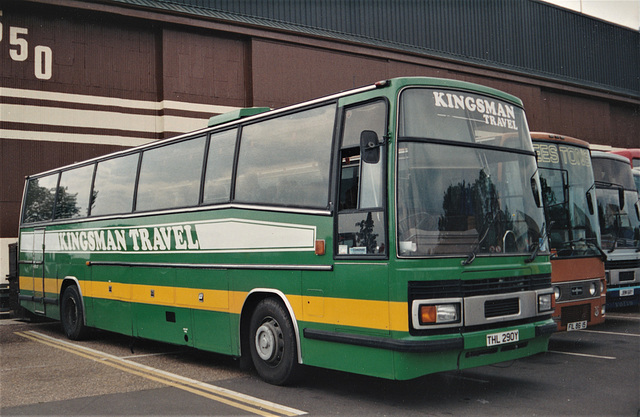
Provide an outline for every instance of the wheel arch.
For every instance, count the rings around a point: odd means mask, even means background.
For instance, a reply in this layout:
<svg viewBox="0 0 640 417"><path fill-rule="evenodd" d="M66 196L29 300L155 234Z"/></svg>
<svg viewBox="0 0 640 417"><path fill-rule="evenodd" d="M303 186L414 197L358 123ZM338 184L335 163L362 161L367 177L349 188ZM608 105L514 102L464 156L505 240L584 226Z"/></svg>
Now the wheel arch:
<svg viewBox="0 0 640 417"><path fill-rule="evenodd" d="M77 289L80 296L82 312L83 312L83 323L86 327L86 309L84 300L84 296L78 279L74 276L65 276L61 284L59 296L60 303L62 303L62 297L66 289L70 286L75 286Z"/></svg>
<svg viewBox="0 0 640 417"><path fill-rule="evenodd" d="M276 298L282 303L287 311L292 322L296 340L296 344L298 363L303 364L300 343L300 334L297 320L292 305L284 293L280 290L269 288L256 288L251 290L245 299L241 311L240 324L239 328L240 346L240 356L248 352L248 335L252 312L253 312L260 301L269 298ZM246 352L242 351L247 348Z"/></svg>

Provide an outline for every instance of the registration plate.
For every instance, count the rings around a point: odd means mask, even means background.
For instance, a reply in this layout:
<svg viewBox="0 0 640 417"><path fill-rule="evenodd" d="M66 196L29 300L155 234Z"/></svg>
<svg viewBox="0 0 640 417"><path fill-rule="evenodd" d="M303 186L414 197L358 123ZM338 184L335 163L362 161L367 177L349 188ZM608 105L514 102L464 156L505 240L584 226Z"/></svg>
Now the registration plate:
<svg viewBox="0 0 640 417"><path fill-rule="evenodd" d="M569 331L582 330L587 328L587 321L581 321L577 322L567 323L567 331Z"/></svg>
<svg viewBox="0 0 640 417"><path fill-rule="evenodd" d="M634 289L632 288L628 288L630 289L620 289L619 294L619 296L623 297L624 296L632 296L634 293Z"/></svg>
<svg viewBox="0 0 640 417"><path fill-rule="evenodd" d="M492 346L515 342L519 341L519 330L513 330L505 332L489 334L486 337L486 346Z"/></svg>

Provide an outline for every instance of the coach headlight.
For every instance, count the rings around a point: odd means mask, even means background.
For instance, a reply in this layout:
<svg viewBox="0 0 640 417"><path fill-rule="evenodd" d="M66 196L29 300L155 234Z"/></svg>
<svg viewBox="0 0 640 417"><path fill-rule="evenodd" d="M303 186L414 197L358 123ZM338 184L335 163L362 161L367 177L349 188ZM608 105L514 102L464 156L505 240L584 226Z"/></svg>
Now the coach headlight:
<svg viewBox="0 0 640 417"><path fill-rule="evenodd" d="M455 323L460 321L460 304L439 304L437 305L420 305L419 312L419 321L421 325Z"/></svg>
<svg viewBox="0 0 640 417"><path fill-rule="evenodd" d="M552 296L551 292L546 294L542 294L538 295L538 312L541 313L548 312L552 310L553 306L552 300Z"/></svg>
<svg viewBox="0 0 640 417"><path fill-rule="evenodd" d="M589 294L592 296L596 295L597 291L596 283L591 282L589 286Z"/></svg>
<svg viewBox="0 0 640 417"><path fill-rule="evenodd" d="M553 287L555 300L558 301L561 297L561 289L557 286L555 286Z"/></svg>
<svg viewBox="0 0 640 417"><path fill-rule="evenodd" d="M447 298L445 299L413 300L411 305L412 327L417 330L424 330L438 328L458 327L464 322L463 301L461 298Z"/></svg>
<svg viewBox="0 0 640 417"><path fill-rule="evenodd" d="M441 305L424 305L420 306L420 324L428 324L451 323L459 320L459 310L456 304L445 304Z"/></svg>

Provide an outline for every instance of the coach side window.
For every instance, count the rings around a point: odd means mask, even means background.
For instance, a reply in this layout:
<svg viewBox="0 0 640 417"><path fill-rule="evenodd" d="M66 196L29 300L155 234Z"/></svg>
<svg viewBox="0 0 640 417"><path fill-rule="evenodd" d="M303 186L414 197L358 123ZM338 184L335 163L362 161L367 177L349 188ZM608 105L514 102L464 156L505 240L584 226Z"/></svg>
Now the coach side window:
<svg viewBox="0 0 640 417"><path fill-rule="evenodd" d="M196 206L199 200L201 176L204 158L205 136L143 151L137 192L136 211L156 210L170 208Z"/></svg>
<svg viewBox="0 0 640 417"><path fill-rule="evenodd" d="M23 223L27 223L51 220L53 213L53 208L55 200L55 193L59 177L58 173L38 178L31 178L28 182L26 196L24 206Z"/></svg>
<svg viewBox="0 0 640 417"><path fill-rule="evenodd" d="M139 153L129 155L99 162L97 166L95 178L90 211L90 215L94 216L98 215L115 214L131 212L133 205L133 201L135 182L139 157Z"/></svg>
<svg viewBox="0 0 640 417"><path fill-rule="evenodd" d="M238 160L235 200L239 202L299 207L322 208L328 207L331 148L336 108L335 103L319 107L305 110L245 126L242 131Z"/></svg>
<svg viewBox="0 0 640 417"><path fill-rule="evenodd" d="M228 202L230 198L230 193L231 179L233 167L237 129L221 132L212 135L210 139L206 169L204 189L203 204L212 204Z"/></svg>
<svg viewBox="0 0 640 417"><path fill-rule="evenodd" d="M55 212L54 219L65 219L83 217L88 216L89 210L91 182L95 165L92 164L62 172L59 185L57 191Z"/></svg>

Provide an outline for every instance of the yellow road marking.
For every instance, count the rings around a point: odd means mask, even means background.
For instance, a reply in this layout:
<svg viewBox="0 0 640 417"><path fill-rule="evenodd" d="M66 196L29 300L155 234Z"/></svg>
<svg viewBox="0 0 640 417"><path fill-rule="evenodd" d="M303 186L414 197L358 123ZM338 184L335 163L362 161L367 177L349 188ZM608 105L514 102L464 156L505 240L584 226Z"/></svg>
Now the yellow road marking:
<svg viewBox="0 0 640 417"><path fill-rule="evenodd" d="M89 348L77 345L66 341L51 337L35 331L28 331L24 332L16 332L15 334L43 344L57 348L74 354L153 381L187 391L248 412L266 417L279 416L294 416L307 414L306 412L263 400L191 379L140 364Z"/></svg>

